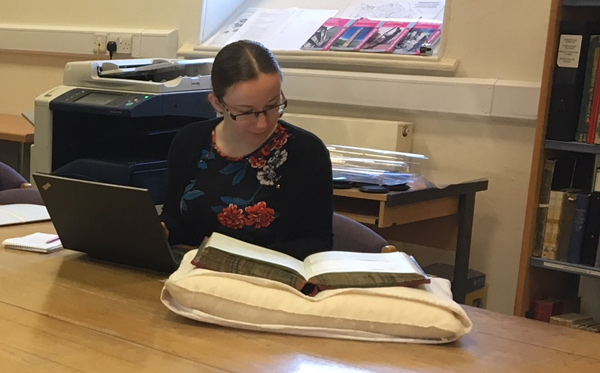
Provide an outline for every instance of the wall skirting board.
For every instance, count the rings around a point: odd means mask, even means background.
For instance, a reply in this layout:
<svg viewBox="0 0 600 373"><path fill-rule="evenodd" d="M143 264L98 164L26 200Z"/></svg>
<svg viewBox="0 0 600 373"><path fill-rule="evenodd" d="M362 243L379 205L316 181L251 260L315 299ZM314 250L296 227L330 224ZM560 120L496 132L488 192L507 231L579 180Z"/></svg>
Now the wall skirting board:
<svg viewBox="0 0 600 373"><path fill-rule="evenodd" d="M458 114L463 115L532 120L536 120L540 89L540 82L511 81L507 80L424 76L391 74L283 68L285 96L292 100L365 106L370 107L394 108L403 110Z"/></svg>

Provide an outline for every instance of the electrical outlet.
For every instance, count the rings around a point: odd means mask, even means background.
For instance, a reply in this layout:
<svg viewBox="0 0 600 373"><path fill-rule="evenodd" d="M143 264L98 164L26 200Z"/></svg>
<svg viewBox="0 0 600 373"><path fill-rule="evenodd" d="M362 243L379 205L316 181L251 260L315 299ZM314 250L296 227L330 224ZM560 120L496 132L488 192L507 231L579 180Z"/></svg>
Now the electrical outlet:
<svg viewBox="0 0 600 373"><path fill-rule="evenodd" d="M131 55L132 51L132 34L109 33L106 38L106 42L114 41L117 45L116 54L124 54Z"/></svg>
<svg viewBox="0 0 600 373"><path fill-rule="evenodd" d="M105 53L106 51L107 35L108 34L96 33L93 38L93 53L97 54L100 53Z"/></svg>

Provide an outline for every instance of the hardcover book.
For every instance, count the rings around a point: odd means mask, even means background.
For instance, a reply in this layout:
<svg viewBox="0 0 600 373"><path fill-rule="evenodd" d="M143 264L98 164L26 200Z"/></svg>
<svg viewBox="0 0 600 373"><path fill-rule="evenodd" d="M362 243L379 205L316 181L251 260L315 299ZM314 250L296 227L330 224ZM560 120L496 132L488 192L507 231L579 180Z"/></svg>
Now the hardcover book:
<svg viewBox="0 0 600 373"><path fill-rule="evenodd" d="M578 325L584 324L593 321L593 317L586 315L578 313L565 313L567 314L556 315L551 317L549 321L552 324L571 327L575 327Z"/></svg>
<svg viewBox="0 0 600 373"><path fill-rule="evenodd" d="M333 43L356 21L356 19L332 17L325 21L305 43L301 47L301 49L308 50L329 50Z"/></svg>
<svg viewBox="0 0 600 373"><path fill-rule="evenodd" d="M567 259L570 241L572 237L576 208L576 203L579 192L566 192L563 198L562 209L559 222L558 235L556 254L556 260L567 261Z"/></svg>
<svg viewBox="0 0 600 373"><path fill-rule="evenodd" d="M584 234L579 264L594 266L595 264L596 255L599 241L600 225L600 192L592 192L589 199L588 212L586 219L586 224L584 228Z"/></svg>
<svg viewBox="0 0 600 373"><path fill-rule="evenodd" d="M557 259L557 255L559 238L559 229L563 207L567 197L567 193L563 191L553 191L550 192L550 198L544 235L543 248L541 257L547 259Z"/></svg>
<svg viewBox="0 0 600 373"><path fill-rule="evenodd" d="M600 102L600 96L598 80L600 76L598 69L600 57L600 35L591 35L589 44L584 82L584 87L581 100L579 120L576 136L576 141L592 144L596 142L596 127Z"/></svg>
<svg viewBox="0 0 600 373"><path fill-rule="evenodd" d="M412 256L403 252L379 253L365 253L334 251L322 252L310 255L305 260L301 261L286 254L252 244L218 233L214 233L204 240L192 262L196 267L269 279L289 285L306 294L313 295L322 290L335 288L364 287L416 286L431 281Z"/></svg>
<svg viewBox="0 0 600 373"><path fill-rule="evenodd" d="M532 253L532 256L537 257L541 257L543 249L544 235L546 224L550 199L550 194L554 172L557 161L556 159L546 159L542 176L538 209L536 220L536 231Z"/></svg>
<svg viewBox="0 0 600 373"><path fill-rule="evenodd" d="M590 193L581 193L576 195L574 203L574 209L572 222L571 235L569 242L567 253L567 262L577 264L580 262L584 231L587 218L588 209L590 197Z"/></svg>
<svg viewBox="0 0 600 373"><path fill-rule="evenodd" d="M551 93L546 138L551 140L570 141L575 141L579 119L586 67L589 41L592 34L600 33L600 22L562 21L560 25L560 35Z"/></svg>

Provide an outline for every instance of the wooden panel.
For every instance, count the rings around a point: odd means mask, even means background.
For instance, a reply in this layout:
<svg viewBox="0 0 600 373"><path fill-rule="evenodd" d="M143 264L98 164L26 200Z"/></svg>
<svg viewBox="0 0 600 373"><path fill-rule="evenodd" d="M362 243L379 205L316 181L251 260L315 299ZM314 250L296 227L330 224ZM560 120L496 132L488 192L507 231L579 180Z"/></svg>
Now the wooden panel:
<svg viewBox="0 0 600 373"><path fill-rule="evenodd" d="M390 240L408 243L445 250L456 251L458 215L451 215L442 217L400 225L384 228L369 226L385 238Z"/></svg>
<svg viewBox="0 0 600 373"><path fill-rule="evenodd" d="M459 196L438 199L411 204L396 206L386 206L382 213L378 226L382 228L388 227L394 225L398 225L445 216L456 214L458 213Z"/></svg>

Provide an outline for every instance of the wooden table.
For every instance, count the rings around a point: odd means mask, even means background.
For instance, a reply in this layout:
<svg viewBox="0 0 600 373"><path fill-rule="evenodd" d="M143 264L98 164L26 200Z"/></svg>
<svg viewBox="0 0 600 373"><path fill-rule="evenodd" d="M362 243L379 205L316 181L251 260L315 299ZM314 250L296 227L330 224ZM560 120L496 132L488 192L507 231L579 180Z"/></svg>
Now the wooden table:
<svg viewBox="0 0 600 373"><path fill-rule="evenodd" d="M473 219L476 193L488 189L488 180L474 180L450 185L443 188L431 188L381 194L364 193L355 188L334 190L334 210L338 212L368 225L388 239L455 251L454 274L452 288L454 300L464 304L467 292L467 278L469 265Z"/></svg>
<svg viewBox="0 0 600 373"><path fill-rule="evenodd" d="M245 331L204 324L186 319L169 311L159 300L164 275L93 261L83 254L66 249L48 255L0 248L0 371L5 372L226 372L536 372L594 372L600 365L600 334L592 333L470 307L464 306L474 325L474 330L456 342L444 345L418 345L352 341L283 335ZM51 222L18 225L0 228L0 240L39 231L53 233Z"/></svg>
<svg viewBox="0 0 600 373"><path fill-rule="evenodd" d="M0 140L16 142L19 144L18 164L18 171L25 176L24 164L25 158L25 146L34 143L34 128L29 121L22 116L18 115L0 114Z"/></svg>

